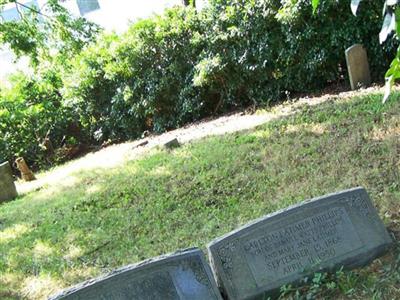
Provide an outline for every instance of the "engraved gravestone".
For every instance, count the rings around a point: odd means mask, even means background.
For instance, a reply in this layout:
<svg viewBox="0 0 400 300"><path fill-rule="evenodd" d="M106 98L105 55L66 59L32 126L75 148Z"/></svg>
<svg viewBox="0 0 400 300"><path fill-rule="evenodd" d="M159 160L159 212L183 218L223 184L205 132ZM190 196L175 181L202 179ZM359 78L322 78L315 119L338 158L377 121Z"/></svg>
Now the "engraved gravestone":
<svg viewBox="0 0 400 300"><path fill-rule="evenodd" d="M135 265L125 267L116 271L105 277L91 280L64 291L50 298L52 300L58 299L69 300L92 300L96 299L119 300L131 299L140 300L190 300L201 300L205 299L216 300L222 300L210 269L201 250L195 248L177 252L173 254L163 256L145 261Z"/></svg>
<svg viewBox="0 0 400 300"><path fill-rule="evenodd" d="M0 164L0 203L10 200L11 200L17 197L17 192L11 168L8 162L5 162Z"/></svg>
<svg viewBox="0 0 400 300"><path fill-rule="evenodd" d="M346 60L348 71L351 88L353 90L357 89L362 86L363 87L368 87L371 83L371 79L368 61L367 55L366 51L361 44L356 44L349 48L345 52Z"/></svg>
<svg viewBox="0 0 400 300"><path fill-rule="evenodd" d="M392 241L372 204L366 191L361 187L317 198L261 218L210 243L208 249L213 271L217 279L218 284L230 300L247 299L256 299L275 295L281 286L288 284L295 284L308 275L321 270L329 271L343 266L349 269L364 265L381 254L388 248Z"/></svg>

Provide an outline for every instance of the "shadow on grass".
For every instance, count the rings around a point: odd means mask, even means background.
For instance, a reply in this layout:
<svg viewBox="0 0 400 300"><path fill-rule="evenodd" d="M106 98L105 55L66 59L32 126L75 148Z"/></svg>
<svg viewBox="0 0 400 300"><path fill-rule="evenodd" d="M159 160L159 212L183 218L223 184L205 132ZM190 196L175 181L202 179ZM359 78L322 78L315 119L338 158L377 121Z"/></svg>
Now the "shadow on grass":
<svg viewBox="0 0 400 300"><path fill-rule="evenodd" d="M303 106L297 114L279 119L250 131L203 139L172 151L156 150L140 160L128 162L124 167L109 169L103 168L74 174L70 181L29 194L13 202L0 206L0 284L6 287L5 293L16 290L18 296L36 299L47 296L56 290L108 271L113 268L181 248L196 246L204 247L209 241L253 219L309 198L360 185L367 189L387 225L394 230L399 230L398 202L400 194L399 162L400 146L399 101L382 107L380 95L371 95L359 99L331 101L315 107Z"/></svg>

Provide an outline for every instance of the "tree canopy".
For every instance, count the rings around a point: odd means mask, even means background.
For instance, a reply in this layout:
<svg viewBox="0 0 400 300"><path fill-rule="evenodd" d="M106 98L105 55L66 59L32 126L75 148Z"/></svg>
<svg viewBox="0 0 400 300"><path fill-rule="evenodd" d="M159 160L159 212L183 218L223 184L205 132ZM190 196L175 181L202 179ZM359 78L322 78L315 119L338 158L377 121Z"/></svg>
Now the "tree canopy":
<svg viewBox="0 0 400 300"><path fill-rule="evenodd" d="M0 11L14 7L19 15L17 19L6 20L4 17L0 18L0 44L7 45L18 57L23 56L29 56L33 66L37 66L40 61L51 61L55 58L60 59L64 59L70 57L79 51L87 43L92 40L100 30L99 26L86 20L85 18L72 16L65 7L62 6L58 0L48 0L44 6L40 8L34 5L28 5L16 0L0 0Z"/></svg>

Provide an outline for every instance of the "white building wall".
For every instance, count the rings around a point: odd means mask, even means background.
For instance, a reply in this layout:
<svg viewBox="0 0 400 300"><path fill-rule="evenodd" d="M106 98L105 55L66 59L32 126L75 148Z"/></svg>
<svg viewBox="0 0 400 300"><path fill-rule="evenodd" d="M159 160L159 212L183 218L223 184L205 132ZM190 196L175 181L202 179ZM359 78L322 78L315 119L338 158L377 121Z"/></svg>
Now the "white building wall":
<svg viewBox="0 0 400 300"><path fill-rule="evenodd" d="M111 0L98 0L100 8L101 9L85 14L86 19L99 24L108 31L112 31L113 30L119 33L127 29L129 23L138 19L147 17L154 13L161 13L165 8L174 6L175 5L180 5L181 0ZM79 10L74 0L75 8L70 9L76 14L79 14Z"/></svg>

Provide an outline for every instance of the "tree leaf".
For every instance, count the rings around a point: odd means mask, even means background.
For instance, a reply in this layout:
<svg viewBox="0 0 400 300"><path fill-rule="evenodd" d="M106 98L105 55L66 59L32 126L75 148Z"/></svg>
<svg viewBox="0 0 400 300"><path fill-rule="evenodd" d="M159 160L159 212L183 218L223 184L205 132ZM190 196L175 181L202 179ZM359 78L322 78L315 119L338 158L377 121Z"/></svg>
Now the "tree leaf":
<svg viewBox="0 0 400 300"><path fill-rule="evenodd" d="M398 48L397 54L396 56L391 63L389 70L386 72L385 77L386 82L385 85L385 93L383 99L383 103L385 103L389 97L391 93L391 89L395 81L400 78L400 48Z"/></svg>
<svg viewBox="0 0 400 300"><path fill-rule="evenodd" d="M399 20L400 20L400 9L398 6L395 11L396 24L396 28L395 28L397 36L400 36L400 22L396 21Z"/></svg>
<svg viewBox="0 0 400 300"><path fill-rule="evenodd" d="M362 0L352 0L351 3L351 9L354 16L356 16L356 15L358 8L359 5Z"/></svg>
<svg viewBox="0 0 400 300"><path fill-rule="evenodd" d="M320 1L321 0L312 0L312 3L313 13L315 13L317 8L318 8Z"/></svg>

